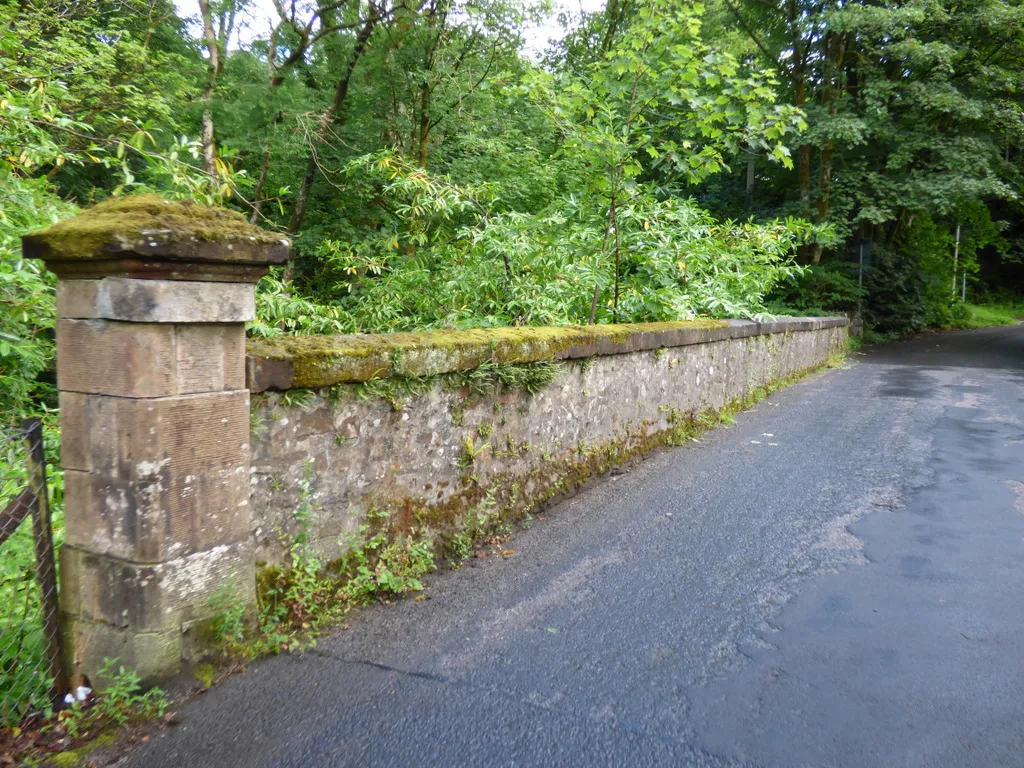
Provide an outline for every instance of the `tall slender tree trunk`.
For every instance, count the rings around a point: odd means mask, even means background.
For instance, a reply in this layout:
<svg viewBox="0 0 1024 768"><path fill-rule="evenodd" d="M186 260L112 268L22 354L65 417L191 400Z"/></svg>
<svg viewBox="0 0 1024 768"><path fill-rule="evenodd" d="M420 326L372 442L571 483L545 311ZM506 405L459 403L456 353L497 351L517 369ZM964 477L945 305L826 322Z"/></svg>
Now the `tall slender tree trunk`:
<svg viewBox="0 0 1024 768"><path fill-rule="evenodd" d="M747 165L746 172L745 197L745 206L747 214L751 214L753 207L753 203L755 180L755 155L748 149Z"/></svg>
<svg viewBox="0 0 1024 768"><path fill-rule="evenodd" d="M217 80L221 70L221 46L215 29L209 0L198 0L202 18L208 57L207 68L207 83L203 93L202 133L201 137L204 169L211 180L211 185L217 182L216 154L216 139L212 108L212 103L216 88Z"/></svg>
<svg viewBox="0 0 1024 768"><path fill-rule="evenodd" d="M830 187L833 164L834 150L834 145L833 141L828 141L821 154L821 161L819 185L819 194L815 222L821 224L827 222L830 212ZM811 261L815 266L820 263L823 250L823 246L819 243L815 243L811 251Z"/></svg>
<svg viewBox="0 0 1024 768"><path fill-rule="evenodd" d="M845 34L834 34L830 32L825 35L824 48L826 57L821 95L822 102L827 106L830 119L834 120L837 113L837 98L843 87L841 76L843 70L848 39ZM835 149L835 142L828 137L820 155L819 186L815 218L815 223L823 224L828 221L830 213L830 191ZM820 264L823 248L822 244L814 244L811 255L811 260L814 265Z"/></svg>
<svg viewBox="0 0 1024 768"><path fill-rule="evenodd" d="M316 154L319 146L325 143L328 130L336 120L340 110L346 99L352 75L379 20L379 16L374 12L366 21L357 36L354 47L348 59L344 73L337 84L332 102L319 118L307 158L306 170L298 191L287 229L289 234L295 234L301 227L306 211L310 190L315 179L318 167Z"/></svg>
<svg viewBox="0 0 1024 768"><path fill-rule="evenodd" d="M428 83L424 82L421 87L420 92L420 110L417 141L418 146L417 151L417 164L423 169L427 168L428 152L428 143L430 127L430 89Z"/></svg>
<svg viewBox="0 0 1024 768"><path fill-rule="evenodd" d="M787 20L793 48L792 76L794 83L794 105L801 109L805 107L807 99L807 72L804 40L802 36L800 12L796 0L787 0L786 5ZM810 199L811 147L805 143L798 148L797 158L799 187L801 202L807 205Z"/></svg>
<svg viewBox="0 0 1024 768"><path fill-rule="evenodd" d="M622 21L624 7L626 0L607 0L604 13L605 19L605 32L602 41L600 52L603 56L611 50Z"/></svg>
<svg viewBox="0 0 1024 768"><path fill-rule="evenodd" d="M799 190L801 202L807 204L810 199L811 177L811 145L803 142L798 149L797 157ZM803 108L806 104L806 89L805 74L802 67L796 74L797 78L794 96L794 102L797 107Z"/></svg>
<svg viewBox="0 0 1024 768"><path fill-rule="evenodd" d="M254 189L253 198L253 207L250 216L250 223L256 224L262 212L263 198L263 194L269 172L271 156L271 150L269 144L264 149L260 168L260 172Z"/></svg>
<svg viewBox="0 0 1024 768"><path fill-rule="evenodd" d="M428 156L428 143L431 126L431 87L427 75L434 70L436 53L441 44L450 7L450 0L433 0L426 15L426 19L429 36L436 31L436 35L432 35L432 40L425 48L423 66L424 75L419 91L419 114L417 124L413 130L413 147L416 152L417 165L426 169Z"/></svg>

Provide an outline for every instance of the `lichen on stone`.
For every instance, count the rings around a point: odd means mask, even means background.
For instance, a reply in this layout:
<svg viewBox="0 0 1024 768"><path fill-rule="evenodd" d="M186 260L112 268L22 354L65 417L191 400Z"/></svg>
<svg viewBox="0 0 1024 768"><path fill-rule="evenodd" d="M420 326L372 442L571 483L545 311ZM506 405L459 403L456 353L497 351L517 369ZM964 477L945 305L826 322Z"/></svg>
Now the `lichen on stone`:
<svg viewBox="0 0 1024 768"><path fill-rule="evenodd" d="M70 260L108 257L110 251L127 251L146 243L206 242L252 246L281 244L283 237L250 224L242 214L230 210L203 205L189 200L169 201L156 194L142 194L111 198L84 210L78 215L26 236L25 240L44 256Z"/></svg>

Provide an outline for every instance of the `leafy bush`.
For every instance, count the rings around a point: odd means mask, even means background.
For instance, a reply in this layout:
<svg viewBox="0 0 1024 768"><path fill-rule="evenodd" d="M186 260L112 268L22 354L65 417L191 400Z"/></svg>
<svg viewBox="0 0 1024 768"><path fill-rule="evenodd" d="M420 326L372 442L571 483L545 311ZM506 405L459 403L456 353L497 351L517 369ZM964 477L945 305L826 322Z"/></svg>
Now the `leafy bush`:
<svg viewBox="0 0 1024 768"><path fill-rule="evenodd" d="M866 292L858 285L857 270L859 265L846 262L828 262L824 264L807 267L799 274L787 278L772 293L768 301L769 310L778 314L821 315L855 311Z"/></svg>
<svg viewBox="0 0 1024 768"><path fill-rule="evenodd" d="M54 356L55 279L38 263L21 258L20 235L72 214L75 208L56 197L44 181L20 179L0 169L0 414L0 509L5 508L27 483L25 454L19 428L22 419L28 416L43 416L44 446L49 465L48 482L56 545L63 540L62 496L63 475L58 466L59 428L52 371ZM47 709L50 680L46 677L38 586L34 579L35 561L31 524L28 520L0 547L0 700L38 710Z"/></svg>
<svg viewBox="0 0 1024 768"><path fill-rule="evenodd" d="M865 304L865 322L877 333L902 335L923 329L937 316L934 307L928 300L928 279L915 262L904 253L877 246L873 253L873 263L865 278L868 298Z"/></svg>
<svg viewBox="0 0 1024 768"><path fill-rule="evenodd" d="M356 573L344 586L343 595L354 604L363 604L385 597L400 595L410 591L420 591L423 587L420 577L434 569L435 558L431 542L402 538L392 540L381 533L372 537L361 547L353 551L351 555Z"/></svg>
<svg viewBox="0 0 1024 768"><path fill-rule="evenodd" d="M354 163L353 172L372 170L385 180L381 194L399 215L373 237L357 242L325 241L319 254L332 273L347 277L335 286L330 305L364 332L388 332L440 327L588 324L592 313L596 322L645 322L709 316L753 317L765 313L764 296L781 281L801 272L791 258L795 247L808 232L807 225L791 219L761 224L716 221L691 199L660 195L653 187L639 185L616 206L615 248L610 247L606 211L577 197L559 198L551 209L540 214L489 213L477 190L460 188L449 179L432 176L387 152Z"/></svg>
<svg viewBox="0 0 1024 768"><path fill-rule="evenodd" d="M20 237L30 231L47 226L74 213L75 208L56 197L44 181L20 179L0 169L0 409L3 426L15 426L21 417L36 410L36 402L55 404L55 391L51 380L40 379L40 375L52 368L54 358L55 278L38 262L25 259L21 256Z"/></svg>

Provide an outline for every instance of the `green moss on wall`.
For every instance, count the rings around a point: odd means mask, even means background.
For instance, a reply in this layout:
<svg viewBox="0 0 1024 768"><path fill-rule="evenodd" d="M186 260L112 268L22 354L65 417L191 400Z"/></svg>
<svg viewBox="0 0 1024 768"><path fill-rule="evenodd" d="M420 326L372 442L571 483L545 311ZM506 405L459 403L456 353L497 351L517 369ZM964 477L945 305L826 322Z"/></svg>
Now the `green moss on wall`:
<svg viewBox="0 0 1024 768"><path fill-rule="evenodd" d="M626 344L634 335L673 331L718 329L729 326L725 320L695 320L647 324L446 330L380 335L285 337L250 341L247 348L250 356L291 363L293 373L292 386L298 388L321 388L343 382L360 381L396 376L421 377L474 369L485 363L528 363L565 358L571 349L595 347L603 343Z"/></svg>
<svg viewBox="0 0 1024 768"><path fill-rule="evenodd" d="M158 239L160 243L178 242L194 240L227 244L236 243L251 245L281 243L280 236L249 224L242 214L225 209L209 207L190 201L167 201L155 193L111 198L83 211L78 215L31 234L27 239L63 259L107 258L109 249L132 250L132 246ZM231 261L229 251L224 260Z"/></svg>

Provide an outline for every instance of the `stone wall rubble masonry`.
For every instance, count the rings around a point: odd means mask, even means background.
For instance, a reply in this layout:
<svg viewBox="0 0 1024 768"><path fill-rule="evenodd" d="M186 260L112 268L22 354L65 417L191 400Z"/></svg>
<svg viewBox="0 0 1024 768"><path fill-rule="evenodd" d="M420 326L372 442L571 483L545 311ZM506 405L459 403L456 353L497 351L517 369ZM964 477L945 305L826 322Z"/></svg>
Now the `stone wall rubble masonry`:
<svg viewBox="0 0 1024 768"><path fill-rule="evenodd" d="M325 558L339 557L355 540L371 509L388 512L396 529L445 539L459 534L471 508L513 518L626 459L666 443L683 422L745 400L756 389L813 370L846 347L846 318L813 318L760 323L739 321L460 332L430 332L390 336L322 337L249 342L247 368L250 389L265 392L253 400L250 513L256 558L269 564L283 561L289 539L297 533L295 519L307 463L312 469L312 541ZM495 359L499 364L562 360L556 379L536 394L499 387L489 394L474 394L447 375ZM410 396L392 401L367 394L366 380L372 370L378 386L410 376L437 376L436 385L420 377ZM317 385L306 392L285 391L298 379Z"/></svg>

